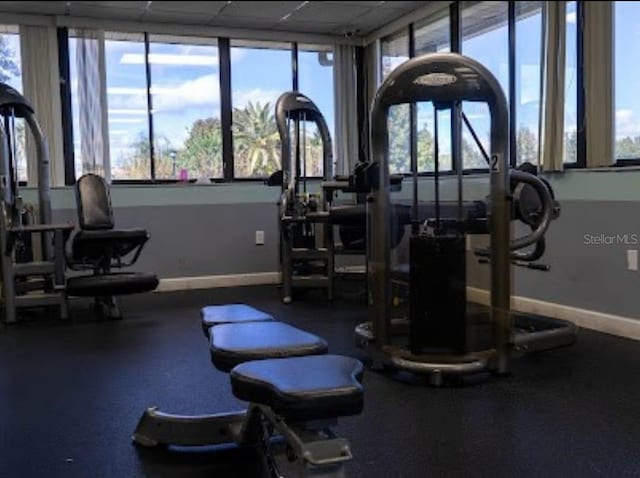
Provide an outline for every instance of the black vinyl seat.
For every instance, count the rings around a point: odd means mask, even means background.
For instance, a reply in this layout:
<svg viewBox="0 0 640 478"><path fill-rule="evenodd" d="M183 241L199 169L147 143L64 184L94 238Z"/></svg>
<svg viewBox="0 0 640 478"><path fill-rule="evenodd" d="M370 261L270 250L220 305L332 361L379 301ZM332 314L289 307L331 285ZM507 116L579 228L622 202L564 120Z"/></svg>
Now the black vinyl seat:
<svg viewBox="0 0 640 478"><path fill-rule="evenodd" d="M363 408L363 389L362 384L363 366L361 362L353 358L334 355L322 355L280 359L263 360L244 363L232 369L230 376L233 392L237 399L269 406L277 413L290 420L312 420L354 415L360 413Z"/></svg>
<svg viewBox="0 0 640 478"><path fill-rule="evenodd" d="M211 360L215 367L221 371L228 372L236 366L248 361L327 354L328 346L326 341L319 337L278 321L267 321L265 322L257 322L222 324L210 329L210 344Z"/></svg>
<svg viewBox="0 0 640 478"><path fill-rule="evenodd" d="M156 275L148 273L136 272L120 272L109 274L71 277L67 279L66 291L70 296L88 297L137 294L154 290L158 287L159 281Z"/></svg>
<svg viewBox="0 0 640 478"><path fill-rule="evenodd" d="M101 305L105 315L112 317L121 317L114 296L147 292L157 289L159 281L155 274L140 272L124 272L123 269L136 263L144 246L151 237L145 229L116 229L111 202L109 185L103 177L95 174L86 174L77 179L75 188L78 218L80 229L73 237L67 259L67 263L71 270L92 272L86 275L67 278L66 293L72 296L96 297L96 305Z"/></svg>
<svg viewBox="0 0 640 478"><path fill-rule="evenodd" d="M209 328L223 324L268 321L273 321L274 319L271 315L247 305L238 303L238 304L211 305L201 308L201 315L203 332L209 337Z"/></svg>

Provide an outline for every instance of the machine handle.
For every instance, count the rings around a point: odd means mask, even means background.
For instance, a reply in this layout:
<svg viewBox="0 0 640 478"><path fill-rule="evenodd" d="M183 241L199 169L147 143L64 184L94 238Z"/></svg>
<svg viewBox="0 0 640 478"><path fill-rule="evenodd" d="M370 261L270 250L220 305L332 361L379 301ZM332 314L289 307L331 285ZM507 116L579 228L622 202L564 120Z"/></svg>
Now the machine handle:
<svg viewBox="0 0 640 478"><path fill-rule="evenodd" d="M553 217L554 202L550 192L547 186L541 179L534 175L518 170L510 170L510 179L531 185L539 196L543 210L541 219L539 223L531 233L525 236L512 240L510 244L510 250L515 251L525 248L543 239ZM518 259L526 257L528 253L511 252L511 259Z"/></svg>

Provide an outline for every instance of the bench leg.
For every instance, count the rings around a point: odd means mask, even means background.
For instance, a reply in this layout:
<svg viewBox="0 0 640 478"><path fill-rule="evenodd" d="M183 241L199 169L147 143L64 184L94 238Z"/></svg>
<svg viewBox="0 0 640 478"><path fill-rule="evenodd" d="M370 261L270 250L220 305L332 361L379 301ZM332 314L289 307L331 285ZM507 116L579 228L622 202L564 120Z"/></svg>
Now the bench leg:
<svg viewBox="0 0 640 478"><path fill-rule="evenodd" d="M252 404L246 412L240 412L211 415L191 416L176 415L164 413L153 407L145 410L132 436L134 443L147 447L163 445L194 446L233 444L243 447L250 446L261 446L263 466L269 473L277 469L275 457L271 451L271 443L279 438L285 443L289 460L295 463L296 476L307 478L345 478L344 464L352 458L349 442L345 439L336 437L328 428L328 422L288 424L268 407Z"/></svg>
<svg viewBox="0 0 640 478"><path fill-rule="evenodd" d="M215 445L234 442L235 438L246 419L246 412L229 413L212 415L190 416L175 415L162 412L153 407L145 410L132 436L132 440L137 444L147 447L162 445L198 446Z"/></svg>
<svg viewBox="0 0 640 478"><path fill-rule="evenodd" d="M289 448L289 458L294 460L297 465L298 476L302 477L325 478L344 478L345 474L344 464L353 458L348 440L335 436L328 426L336 424L337 420L333 420L314 422L304 422L288 424L278 416L268 407L257 405L251 405L248 413L252 414L252 409L259 409L261 416L270 423L275 434L281 435Z"/></svg>

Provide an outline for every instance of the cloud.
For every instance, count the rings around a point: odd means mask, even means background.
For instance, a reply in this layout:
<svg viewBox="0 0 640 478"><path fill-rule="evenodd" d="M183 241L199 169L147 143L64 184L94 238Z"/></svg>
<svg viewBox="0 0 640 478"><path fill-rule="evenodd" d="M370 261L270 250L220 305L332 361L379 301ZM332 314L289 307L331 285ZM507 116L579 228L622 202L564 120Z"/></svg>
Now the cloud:
<svg viewBox="0 0 640 478"><path fill-rule="evenodd" d="M173 87L152 87L151 92L153 96L153 106L154 112L172 112L183 111L190 107L217 106L220 100L219 79L218 74L209 74L190 80L185 81ZM146 88L111 87L107 89L109 96L109 109L137 109L146 107Z"/></svg>
<svg viewBox="0 0 640 478"><path fill-rule="evenodd" d="M615 117L615 132L616 138L623 138L629 136L631 137L640 136L640 122L633 110L626 109L616 110Z"/></svg>
<svg viewBox="0 0 640 478"><path fill-rule="evenodd" d="M284 92L280 90L264 90L260 88L256 88L251 90L239 91L233 93L233 108L243 108L250 102L255 103L259 103L263 105L268 102L270 103L272 107L275 106L276 99Z"/></svg>
<svg viewBox="0 0 640 478"><path fill-rule="evenodd" d="M566 15L566 23L569 24L576 24L576 20L577 16L576 17L576 12L571 12Z"/></svg>
<svg viewBox="0 0 640 478"><path fill-rule="evenodd" d="M241 61L245 58L247 54L247 50L242 48L231 48L231 53L230 55L231 63L236 63Z"/></svg>

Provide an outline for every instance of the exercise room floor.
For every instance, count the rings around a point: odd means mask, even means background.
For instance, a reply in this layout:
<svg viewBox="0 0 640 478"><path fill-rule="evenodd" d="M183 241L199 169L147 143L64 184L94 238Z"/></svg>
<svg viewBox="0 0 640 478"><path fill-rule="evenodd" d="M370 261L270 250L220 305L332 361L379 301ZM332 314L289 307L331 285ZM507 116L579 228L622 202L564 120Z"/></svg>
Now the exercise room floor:
<svg viewBox="0 0 640 478"><path fill-rule="evenodd" d="M353 327L367 316L361 299L328 303L319 299L282 306L276 286L144 295L121 301L126 319L114 322L35 322L6 328L0 335L0 477L206 477L254 477L246 457L231 455L228 466L208 451L139 450L129 438L143 409L153 404L168 412L196 414L237 410L245 405L232 397L227 375L213 369L199 320L199 308L205 304L244 302L271 313L279 319L324 337L329 343L331 352L363 358L353 344ZM370 371L365 374L365 409L363 415L342 419L336 431L351 441L354 459L347 469L350 477L442 477L640 476L640 343L582 329L576 346L519 359L513 366L513 376L457 388L436 388L400 382Z"/></svg>

